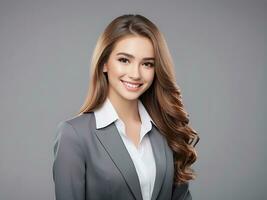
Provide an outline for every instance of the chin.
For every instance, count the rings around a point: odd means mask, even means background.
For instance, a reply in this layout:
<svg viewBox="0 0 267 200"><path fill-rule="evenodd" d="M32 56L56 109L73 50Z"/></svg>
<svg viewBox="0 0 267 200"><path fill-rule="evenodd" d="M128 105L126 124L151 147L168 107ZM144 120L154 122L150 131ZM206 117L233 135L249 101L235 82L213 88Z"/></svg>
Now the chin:
<svg viewBox="0 0 267 200"><path fill-rule="evenodd" d="M122 96L123 98L128 100L131 101L139 99L140 95L135 95L137 94L133 95L124 95Z"/></svg>

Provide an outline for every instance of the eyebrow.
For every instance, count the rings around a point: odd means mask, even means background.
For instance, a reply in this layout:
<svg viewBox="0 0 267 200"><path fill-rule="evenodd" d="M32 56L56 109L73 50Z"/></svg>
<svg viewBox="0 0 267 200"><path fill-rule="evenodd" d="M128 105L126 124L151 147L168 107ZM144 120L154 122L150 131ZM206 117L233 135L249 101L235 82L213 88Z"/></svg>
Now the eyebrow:
<svg viewBox="0 0 267 200"><path fill-rule="evenodd" d="M134 58L132 59L136 58L132 55L124 52L120 52L115 55L122 55L126 56L130 58ZM143 60L155 60L155 58L153 57L147 57L143 58Z"/></svg>

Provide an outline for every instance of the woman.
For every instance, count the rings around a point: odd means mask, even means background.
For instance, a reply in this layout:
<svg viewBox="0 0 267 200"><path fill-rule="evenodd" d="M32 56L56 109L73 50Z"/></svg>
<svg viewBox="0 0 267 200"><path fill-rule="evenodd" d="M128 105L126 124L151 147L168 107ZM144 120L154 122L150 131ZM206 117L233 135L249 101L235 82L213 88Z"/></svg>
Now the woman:
<svg viewBox="0 0 267 200"><path fill-rule="evenodd" d="M154 23L140 15L122 15L113 20L106 28L98 40L92 57L89 89L87 97L77 116L59 123L54 148L53 178L55 183L55 194L57 200L129 200L133 199L142 200L192 199L188 186L188 181L196 177L190 166L195 162L197 156L194 147L199 139L197 133L188 125L189 120L181 100L180 90L176 84L173 65L169 51L164 38Z"/></svg>

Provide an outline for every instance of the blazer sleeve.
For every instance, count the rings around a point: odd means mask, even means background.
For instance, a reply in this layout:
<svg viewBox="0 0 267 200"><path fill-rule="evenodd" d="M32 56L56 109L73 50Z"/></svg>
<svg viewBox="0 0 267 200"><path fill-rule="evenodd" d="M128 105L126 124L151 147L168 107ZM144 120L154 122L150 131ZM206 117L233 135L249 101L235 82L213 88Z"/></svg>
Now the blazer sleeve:
<svg viewBox="0 0 267 200"><path fill-rule="evenodd" d="M57 129L57 134L55 138L54 145L54 151L53 174L53 179L55 186L55 194L56 200L85 200L85 156L82 147L82 141L80 137L79 137L70 123L65 121L58 124Z"/></svg>
<svg viewBox="0 0 267 200"><path fill-rule="evenodd" d="M192 198L189 188L189 183L184 183L186 184L178 185L174 184L173 187L172 197L171 200L192 200Z"/></svg>

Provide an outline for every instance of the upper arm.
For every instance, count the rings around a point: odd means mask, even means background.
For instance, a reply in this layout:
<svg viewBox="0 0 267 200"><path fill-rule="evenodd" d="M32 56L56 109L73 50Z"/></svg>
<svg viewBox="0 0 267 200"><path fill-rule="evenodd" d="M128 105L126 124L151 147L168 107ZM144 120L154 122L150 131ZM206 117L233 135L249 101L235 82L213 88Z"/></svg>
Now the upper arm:
<svg viewBox="0 0 267 200"><path fill-rule="evenodd" d="M55 192L56 200L85 200L85 157L83 152L81 139L77 134L71 124L67 122L60 122L57 128L57 135L55 139L54 148L53 176L53 178L55 185Z"/></svg>
<svg viewBox="0 0 267 200"><path fill-rule="evenodd" d="M192 200L192 198L189 188L189 183L184 183L186 184L177 185L175 184L173 185L172 200Z"/></svg>

